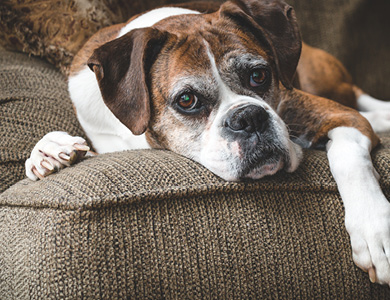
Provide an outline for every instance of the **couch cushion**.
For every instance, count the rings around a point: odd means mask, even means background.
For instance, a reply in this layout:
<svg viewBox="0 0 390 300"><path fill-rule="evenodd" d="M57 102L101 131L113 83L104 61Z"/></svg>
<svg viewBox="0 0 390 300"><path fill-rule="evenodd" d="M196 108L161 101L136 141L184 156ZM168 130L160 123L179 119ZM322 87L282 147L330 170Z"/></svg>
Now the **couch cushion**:
<svg viewBox="0 0 390 300"><path fill-rule="evenodd" d="M31 58L26 55L0 50L0 138L0 192L4 191L10 185L24 178L24 162L29 156L33 147L46 133L56 130L66 131L74 135L84 135L82 131L73 110L67 91L67 85L64 77L52 66L38 59Z"/></svg>

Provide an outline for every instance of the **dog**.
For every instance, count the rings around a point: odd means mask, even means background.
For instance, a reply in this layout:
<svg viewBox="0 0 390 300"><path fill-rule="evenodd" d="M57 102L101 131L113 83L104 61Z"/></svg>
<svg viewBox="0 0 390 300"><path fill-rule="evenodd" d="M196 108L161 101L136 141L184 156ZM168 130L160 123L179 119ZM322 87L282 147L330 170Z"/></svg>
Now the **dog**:
<svg viewBox="0 0 390 300"><path fill-rule="evenodd" d="M102 29L89 40L74 58L69 75L69 92L80 123L97 153L149 148L167 149L197 161L223 179L231 181L262 178L282 170L294 172L302 159L302 147L326 149L330 166L345 207L345 224L351 240L353 259L356 265L368 273L371 281L390 285L390 205L380 188L377 174L371 162L370 151L379 144L379 139L375 132L390 130L388 115L390 104L373 98L353 84L350 76L341 63L329 54L302 42L293 8L281 0L232 0L222 4L197 2L163 7L135 16L126 23ZM26 163L26 175L34 181L79 160L89 149L86 140L61 132L51 132L42 138L35 147Z"/></svg>

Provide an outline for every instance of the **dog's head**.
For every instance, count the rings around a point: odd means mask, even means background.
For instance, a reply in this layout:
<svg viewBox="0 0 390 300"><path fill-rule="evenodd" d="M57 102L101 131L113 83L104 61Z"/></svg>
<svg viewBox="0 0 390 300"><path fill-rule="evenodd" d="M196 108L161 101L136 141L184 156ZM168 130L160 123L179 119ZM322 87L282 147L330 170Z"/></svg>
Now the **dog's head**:
<svg viewBox="0 0 390 300"><path fill-rule="evenodd" d="M214 13L175 16L161 21L150 28L137 29L97 49L88 63L96 75L104 101L118 119L135 134L145 133L151 147L171 150L199 162L226 180L255 179L275 173L280 170L294 171L298 166L301 154L300 148L290 140L286 126L276 113L280 98L280 89L290 89L300 55L301 41L293 9L282 1L239 0L226 2Z"/></svg>

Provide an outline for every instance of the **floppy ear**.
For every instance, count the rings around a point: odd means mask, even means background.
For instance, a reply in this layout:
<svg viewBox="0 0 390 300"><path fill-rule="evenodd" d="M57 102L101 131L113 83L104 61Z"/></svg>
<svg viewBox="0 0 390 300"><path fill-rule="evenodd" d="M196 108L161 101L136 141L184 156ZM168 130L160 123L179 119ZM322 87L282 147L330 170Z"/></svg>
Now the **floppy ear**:
<svg viewBox="0 0 390 300"><path fill-rule="evenodd" d="M287 88L292 88L292 84L300 56L301 52L302 43L299 29L295 15L294 9L283 1L279 0L236 0L226 3L221 6L220 14L225 16L231 19L240 25L254 32L257 38L270 50L275 62L281 82Z"/></svg>
<svg viewBox="0 0 390 300"><path fill-rule="evenodd" d="M121 37L107 43L96 49L95 50L87 63L90 69L95 73L104 102L117 118L135 134L138 135L144 133L148 125L150 118L150 103L148 86L147 81L147 75L156 56L166 39L167 34L152 28L143 28L134 30Z"/></svg>

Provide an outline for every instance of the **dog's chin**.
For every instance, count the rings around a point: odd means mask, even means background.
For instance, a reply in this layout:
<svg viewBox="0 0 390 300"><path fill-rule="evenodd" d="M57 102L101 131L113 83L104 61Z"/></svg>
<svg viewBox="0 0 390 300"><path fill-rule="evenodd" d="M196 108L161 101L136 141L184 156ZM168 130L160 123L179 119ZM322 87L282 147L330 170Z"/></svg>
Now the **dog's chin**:
<svg viewBox="0 0 390 300"><path fill-rule="evenodd" d="M204 162L200 162L216 175L227 181L256 180L264 177L273 175L282 170L290 173L295 171L298 167L302 158L302 149L296 144L291 141L286 150L273 155L264 160L259 160L248 163L248 159L239 159L237 158L232 161L220 161L209 164Z"/></svg>
<svg viewBox="0 0 390 300"><path fill-rule="evenodd" d="M231 167L229 170L225 169L224 170L213 167L208 166L208 169L218 176L227 181L234 181L251 180L255 180L260 179L266 176L270 176L275 174L279 171L283 169L285 165L284 161L281 159L276 162L268 163L264 164L260 164L250 169L242 170L239 165L235 167L229 166Z"/></svg>
<svg viewBox="0 0 390 300"><path fill-rule="evenodd" d="M250 172L243 176L242 177L241 179L251 179L253 180L260 179L266 176L270 176L275 174L279 171L282 170L285 164L281 158L277 162L265 164L254 168Z"/></svg>

